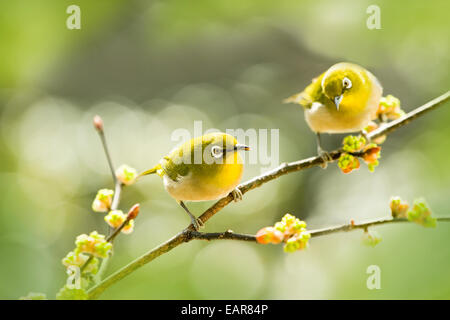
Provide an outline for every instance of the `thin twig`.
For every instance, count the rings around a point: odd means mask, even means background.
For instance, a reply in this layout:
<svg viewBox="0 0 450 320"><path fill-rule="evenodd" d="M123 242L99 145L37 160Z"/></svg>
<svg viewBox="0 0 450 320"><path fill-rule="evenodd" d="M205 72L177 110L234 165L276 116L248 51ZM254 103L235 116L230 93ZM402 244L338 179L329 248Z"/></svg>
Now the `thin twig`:
<svg viewBox="0 0 450 320"><path fill-rule="evenodd" d="M193 225L191 224L187 228L142 256L131 262L105 279L100 283L89 290L88 293L90 299L96 299L105 290L110 286L134 271L144 265L181 244L192 240ZM317 156L306 159L289 163L284 163L278 167L268 172L254 178L239 186L239 188L243 194L283 175L321 165L326 161L322 158ZM437 98L410 112L397 120L391 122L369 133L368 137L372 139L392 132L406 124L441 105L450 99L450 90ZM227 205L233 201L233 197L231 194L218 201L203 213L199 218L204 223ZM324 229L316 231L316 236L341 231L345 231L350 227L345 226L333 227L335 231L331 231ZM342 150L335 150L330 153L332 161L339 159ZM372 223L370 225L386 223L389 221ZM242 235L243 239L247 239L248 235ZM221 240L226 236L222 234ZM216 234L218 238L220 234ZM392 219L388 222L393 222Z"/></svg>
<svg viewBox="0 0 450 320"><path fill-rule="evenodd" d="M94 126L96 129L98 133L104 150L111 173L114 183L115 184L117 184L117 178L115 174L115 170L112 161L107 143L104 131L103 121L97 114L94 118Z"/></svg>
<svg viewBox="0 0 450 320"><path fill-rule="evenodd" d="M118 180L116 180L115 185L115 189L113 198L110 210L117 210L120 202L121 194L123 188L123 184Z"/></svg>
<svg viewBox="0 0 450 320"><path fill-rule="evenodd" d="M335 233L352 231L358 229L366 229L372 226L375 226L392 223L397 223L412 222L405 218L400 218L384 217L360 223L351 223L319 229L309 231L312 237L317 237ZM256 242L256 236L254 235L235 233L230 230L219 233L205 233L194 231L189 231L188 234L189 241L196 239L197 240L205 240L209 241L216 240L236 240L252 242ZM440 222L450 222L450 217L439 217L435 219Z"/></svg>
<svg viewBox="0 0 450 320"><path fill-rule="evenodd" d="M109 210L117 210L120 202L121 192L123 188L123 184L117 179L107 143L106 138L104 132L104 126L102 118L100 116L96 115L93 120L94 127L98 133L104 150L111 173L112 178L115 185L115 189L113 199ZM106 241L112 242L117 235L129 221L129 220L127 215L127 220L118 228L114 230L111 235L111 229L108 225L108 231L109 235ZM80 269L82 273L83 271L92 260L93 256L91 255L81 267ZM102 266L104 270L106 268L107 260L102 260Z"/></svg>
<svg viewBox="0 0 450 320"><path fill-rule="evenodd" d="M230 230L226 230L228 231L217 233L206 233L194 231L189 231L187 236L189 239L189 241L196 239L199 240L205 240L209 241L214 240L236 240L245 241L256 242L256 238L254 235L234 233L234 232Z"/></svg>
<svg viewBox="0 0 450 320"><path fill-rule="evenodd" d="M116 178L115 169L111 157L107 143L104 131L104 126L103 121L100 116L96 115L93 120L94 126L99 135L107 160L111 173L112 178L115 186L115 190L113 199L110 210L117 210L120 200L121 193L123 186L121 182Z"/></svg>

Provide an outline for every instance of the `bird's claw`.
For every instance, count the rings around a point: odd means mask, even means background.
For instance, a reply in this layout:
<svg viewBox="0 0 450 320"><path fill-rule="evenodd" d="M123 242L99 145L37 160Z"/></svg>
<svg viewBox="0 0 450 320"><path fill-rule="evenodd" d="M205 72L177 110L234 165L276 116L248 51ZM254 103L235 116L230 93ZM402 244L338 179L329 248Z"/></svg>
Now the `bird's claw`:
<svg viewBox="0 0 450 320"><path fill-rule="evenodd" d="M243 195L240 189L239 188L235 188L235 189L231 191L231 193L233 197L234 202L238 202L242 200L243 196Z"/></svg>
<svg viewBox="0 0 450 320"><path fill-rule="evenodd" d="M329 153L326 151L321 149L319 150L318 151L318 156L323 160L323 164L322 162L321 166L324 169L326 169L329 161L330 163L333 159Z"/></svg>
<svg viewBox="0 0 450 320"><path fill-rule="evenodd" d="M200 229L204 227L204 225L203 221L199 218L193 218L192 220L192 224L194 227L195 231L199 231Z"/></svg>

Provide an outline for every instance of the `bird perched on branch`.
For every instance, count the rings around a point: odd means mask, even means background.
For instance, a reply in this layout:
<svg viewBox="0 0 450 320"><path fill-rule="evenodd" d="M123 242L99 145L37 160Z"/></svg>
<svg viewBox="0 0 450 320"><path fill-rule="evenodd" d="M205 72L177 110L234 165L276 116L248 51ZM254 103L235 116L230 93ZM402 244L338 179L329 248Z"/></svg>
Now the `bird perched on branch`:
<svg viewBox="0 0 450 320"><path fill-rule="evenodd" d="M285 103L297 103L303 106L306 121L312 131L316 133L318 154L326 161L330 160L330 155L322 149L320 138L320 133L343 133L361 131L368 125L370 121L376 117L376 113L382 93L382 87L376 78L372 73L358 65L349 63L339 63L334 65L318 77L312 80L312 83L301 92L290 97L284 100Z"/></svg>
<svg viewBox="0 0 450 320"><path fill-rule="evenodd" d="M220 199L231 192L236 202L242 198L242 193L237 187L241 179L243 171L243 162L239 150L251 150L246 146L238 143L233 136L223 133L212 133L194 138L175 148L154 167L141 173L139 177L155 173L162 177L165 189L181 206L191 218L192 223L197 231L203 225L202 221L194 216L185 205L184 201L203 201Z"/></svg>

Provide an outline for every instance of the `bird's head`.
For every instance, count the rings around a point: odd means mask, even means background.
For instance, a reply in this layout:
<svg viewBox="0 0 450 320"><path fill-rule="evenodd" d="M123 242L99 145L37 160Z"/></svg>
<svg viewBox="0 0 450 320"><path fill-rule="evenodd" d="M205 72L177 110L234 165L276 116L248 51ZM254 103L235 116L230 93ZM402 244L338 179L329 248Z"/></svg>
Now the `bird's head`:
<svg viewBox="0 0 450 320"><path fill-rule="evenodd" d="M219 132L216 133L208 134L201 137L202 143L202 148L206 154L209 153L215 159L225 158L239 151L247 151L251 149L247 146L238 142L235 137L225 133Z"/></svg>
<svg viewBox="0 0 450 320"><path fill-rule="evenodd" d="M193 164L203 164L238 163L242 161L237 151L245 150L243 151L251 150L248 146L241 144L232 136L228 134L220 132L215 132L194 138L175 148L167 157L172 161Z"/></svg>
<svg viewBox="0 0 450 320"><path fill-rule="evenodd" d="M356 98L366 91L368 91L368 84L367 77L364 73L364 69L356 65L348 63L340 63L331 67L324 75L321 86L325 94L335 105L337 110L339 111L341 106L346 104L345 102Z"/></svg>

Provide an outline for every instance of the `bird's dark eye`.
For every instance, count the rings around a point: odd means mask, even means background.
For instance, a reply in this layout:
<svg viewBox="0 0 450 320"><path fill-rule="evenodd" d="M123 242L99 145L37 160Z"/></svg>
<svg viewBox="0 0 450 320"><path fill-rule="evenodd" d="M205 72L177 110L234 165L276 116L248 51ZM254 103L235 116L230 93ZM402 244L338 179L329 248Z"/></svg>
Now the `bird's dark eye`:
<svg viewBox="0 0 450 320"><path fill-rule="evenodd" d="M346 77L344 77L343 82L343 87L346 89L350 89L352 87L352 83L350 79Z"/></svg>
<svg viewBox="0 0 450 320"><path fill-rule="evenodd" d="M211 154L214 158L218 158L222 157L223 153L223 149L221 147L217 146L213 146L211 149Z"/></svg>

